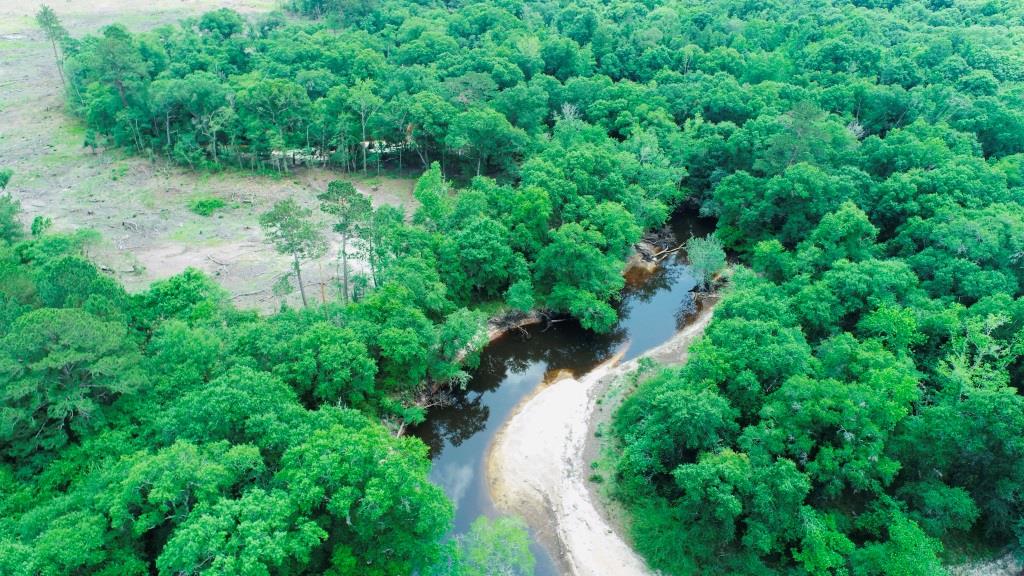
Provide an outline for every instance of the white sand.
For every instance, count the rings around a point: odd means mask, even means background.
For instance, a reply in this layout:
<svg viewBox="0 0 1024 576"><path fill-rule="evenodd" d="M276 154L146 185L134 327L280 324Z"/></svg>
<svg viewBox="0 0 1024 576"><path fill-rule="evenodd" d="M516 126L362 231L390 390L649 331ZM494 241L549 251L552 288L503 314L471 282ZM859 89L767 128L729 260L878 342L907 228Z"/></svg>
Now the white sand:
<svg viewBox="0 0 1024 576"><path fill-rule="evenodd" d="M590 473L584 454L598 397L606 383L636 369L636 359L617 367L618 355L580 379L564 378L542 389L520 406L494 440L488 462L488 480L495 505L503 511L523 516L567 572L578 576L603 575L629 576L654 574L605 519L593 500L587 484ZM711 318L710 309L669 341L644 355L679 363L685 356L685 347L704 330Z"/></svg>

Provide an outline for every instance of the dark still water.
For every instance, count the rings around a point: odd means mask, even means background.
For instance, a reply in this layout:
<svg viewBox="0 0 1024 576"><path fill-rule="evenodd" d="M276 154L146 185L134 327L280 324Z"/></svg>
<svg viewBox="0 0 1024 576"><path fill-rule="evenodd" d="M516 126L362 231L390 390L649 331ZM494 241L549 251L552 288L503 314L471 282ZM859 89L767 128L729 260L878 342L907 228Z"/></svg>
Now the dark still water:
<svg viewBox="0 0 1024 576"><path fill-rule="evenodd" d="M464 533L479 515L499 516L490 498L485 476L487 450L494 436L519 402L551 375L564 371L580 376L626 346L624 361L634 358L664 342L685 325L695 311L692 294L695 283L680 252L647 278L628 282L619 306L620 320L615 330L608 334L598 335L583 329L573 321L554 323L546 330L541 326L528 328L529 338L515 331L488 345L481 355L481 362L465 392L460 394L453 405L430 410L425 423L411 431L430 447L433 462L431 480L443 487L456 506L455 533ZM702 236L713 231L714 221L678 216L670 223L678 245L692 235ZM537 559L537 574L543 576L558 574L555 566L547 552L534 543L531 547Z"/></svg>

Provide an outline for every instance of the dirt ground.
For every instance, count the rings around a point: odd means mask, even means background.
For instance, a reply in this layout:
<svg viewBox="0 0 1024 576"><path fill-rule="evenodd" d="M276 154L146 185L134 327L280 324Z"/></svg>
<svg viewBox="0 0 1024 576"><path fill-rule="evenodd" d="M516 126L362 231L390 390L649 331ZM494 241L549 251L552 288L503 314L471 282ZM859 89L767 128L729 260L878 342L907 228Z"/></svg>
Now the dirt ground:
<svg viewBox="0 0 1024 576"><path fill-rule="evenodd" d="M91 228L101 233L102 241L89 252L99 265L116 274L130 290L141 290L154 280L174 275L191 266L213 275L240 306L272 310L280 304L270 288L289 268L289 260L276 254L264 240L256 218L277 200L290 196L307 206L315 206L315 196L332 179L346 179L344 174L318 169L303 169L278 178L245 173L197 174L162 161L154 162L111 149L94 154L83 146L84 128L66 113L50 45L35 24L33 16L43 2L36 0L0 0L0 166L15 170L7 190L22 203L26 224L39 214L53 218L55 230ZM133 30L143 30L225 6L249 15L275 8L274 0L48 0L73 37L95 32L104 25L119 21ZM413 180L371 176L353 178L358 189L373 196L374 204L404 204L411 208ZM321 277L329 286L336 270L337 245L320 262L311 262L302 270L309 295L319 297ZM221 197L228 205L207 218L189 211L189 201L201 196ZM292 304L299 302L297 290L288 299Z"/></svg>

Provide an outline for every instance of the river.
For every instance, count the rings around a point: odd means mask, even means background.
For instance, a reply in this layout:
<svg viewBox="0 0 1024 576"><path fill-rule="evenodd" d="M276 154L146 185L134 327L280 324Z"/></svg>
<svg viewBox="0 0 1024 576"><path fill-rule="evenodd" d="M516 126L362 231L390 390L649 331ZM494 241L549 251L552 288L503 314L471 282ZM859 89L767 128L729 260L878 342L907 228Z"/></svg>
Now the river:
<svg viewBox="0 0 1024 576"><path fill-rule="evenodd" d="M618 307L620 321L611 333L599 335L585 330L572 320L553 324L546 331L542 325L528 329L529 338L518 332L510 333L488 345L481 355L481 361L465 391L459 394L452 405L429 410L425 424L410 430L429 446L433 463L430 480L443 487L456 506L454 533L465 533L474 519L481 515L499 516L490 497L485 475L487 451L495 435L522 399L530 395L538 386L560 374L582 375L626 346L623 361L634 358L666 341L687 323L696 311L691 292L696 283L679 252L646 278L628 280ZM678 215L669 222L678 243L693 235L701 236L713 231L714 221ZM536 575L555 576L558 572L548 552L533 540L531 548L537 560Z"/></svg>

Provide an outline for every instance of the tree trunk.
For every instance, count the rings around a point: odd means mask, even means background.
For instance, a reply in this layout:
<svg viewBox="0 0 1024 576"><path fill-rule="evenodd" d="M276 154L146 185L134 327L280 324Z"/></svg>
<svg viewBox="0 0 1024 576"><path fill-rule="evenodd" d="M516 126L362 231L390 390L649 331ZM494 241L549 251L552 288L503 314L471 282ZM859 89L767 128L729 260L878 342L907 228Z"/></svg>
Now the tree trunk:
<svg viewBox="0 0 1024 576"><path fill-rule="evenodd" d="M300 263L297 255L295 254L293 262L293 268L295 272L299 288L303 306L308 308L307 298L305 293L304 286L301 274Z"/></svg>
<svg viewBox="0 0 1024 576"><path fill-rule="evenodd" d="M362 148L362 158L363 170L364 176L367 172L367 156L366 125L366 119L364 114L361 119L361 127L362 141L360 144Z"/></svg>
<svg viewBox="0 0 1024 576"><path fill-rule="evenodd" d="M132 134L137 148L137 151L141 153L144 148L142 144L141 136L141 132L138 126L138 122L134 120L130 120L129 125L132 130Z"/></svg>
<svg viewBox="0 0 1024 576"><path fill-rule="evenodd" d="M319 275L319 279L321 299L321 306L325 306L326 302L326 297L325 286L323 276L322 262L318 262Z"/></svg>
<svg viewBox="0 0 1024 576"><path fill-rule="evenodd" d="M116 89L117 89L123 108L127 109L129 106L126 96L126 92L122 81L119 79L114 81Z"/></svg>
<svg viewBox="0 0 1024 576"><path fill-rule="evenodd" d="M378 274L378 263L376 255L376 242L372 241L370 243L370 248L367 259L370 266L371 276L375 288L380 286Z"/></svg>
<svg viewBox="0 0 1024 576"><path fill-rule="evenodd" d="M342 269L343 297L344 304L349 304L349 281L347 259L347 235L342 235L341 247Z"/></svg>
<svg viewBox="0 0 1024 576"><path fill-rule="evenodd" d="M55 59L56 66L62 83L65 92L67 87L63 69L63 63L58 52L55 39L51 36L51 43Z"/></svg>
<svg viewBox="0 0 1024 576"><path fill-rule="evenodd" d="M416 146L415 150L422 164L424 169L429 169L429 161L427 153L421 146Z"/></svg>

